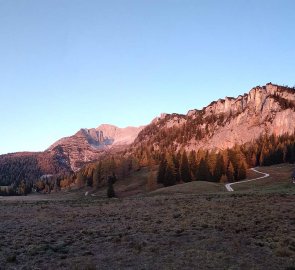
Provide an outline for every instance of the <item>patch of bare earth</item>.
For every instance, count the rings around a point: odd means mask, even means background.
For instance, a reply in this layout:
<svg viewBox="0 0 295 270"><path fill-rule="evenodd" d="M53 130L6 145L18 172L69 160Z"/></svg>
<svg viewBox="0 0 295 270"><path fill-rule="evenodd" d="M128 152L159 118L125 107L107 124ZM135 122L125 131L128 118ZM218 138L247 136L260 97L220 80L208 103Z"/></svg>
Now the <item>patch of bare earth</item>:
<svg viewBox="0 0 295 270"><path fill-rule="evenodd" d="M192 195L179 194L106 200L95 197L82 196L78 199L43 201L26 201L22 202L0 201L0 269L292 269L295 265L295 195L261 195L257 194L247 195L236 194Z"/></svg>

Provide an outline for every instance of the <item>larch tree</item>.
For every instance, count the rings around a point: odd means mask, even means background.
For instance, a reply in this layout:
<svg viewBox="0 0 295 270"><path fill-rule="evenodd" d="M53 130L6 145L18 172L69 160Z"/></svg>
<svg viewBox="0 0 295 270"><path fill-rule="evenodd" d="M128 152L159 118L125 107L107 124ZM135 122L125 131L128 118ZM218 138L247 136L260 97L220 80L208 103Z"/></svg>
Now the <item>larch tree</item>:
<svg viewBox="0 0 295 270"><path fill-rule="evenodd" d="M197 169L196 152L192 150L192 152L191 150L188 158L189 162L189 166L191 174L193 180L196 180L197 170Z"/></svg>
<svg viewBox="0 0 295 270"><path fill-rule="evenodd" d="M158 183L162 183L162 184L164 183L165 173L166 175L166 170L167 162L165 158L163 157L160 162L158 170L157 181Z"/></svg>
<svg viewBox="0 0 295 270"><path fill-rule="evenodd" d="M230 161L227 169L226 174L228 182L233 182L234 180L234 167L231 161Z"/></svg>

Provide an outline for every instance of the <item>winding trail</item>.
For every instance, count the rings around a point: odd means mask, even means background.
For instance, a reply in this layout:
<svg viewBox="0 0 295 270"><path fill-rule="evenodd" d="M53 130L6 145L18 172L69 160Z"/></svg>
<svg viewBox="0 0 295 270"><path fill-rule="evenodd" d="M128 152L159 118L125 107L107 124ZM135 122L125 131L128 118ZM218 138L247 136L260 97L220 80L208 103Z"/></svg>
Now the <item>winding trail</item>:
<svg viewBox="0 0 295 270"><path fill-rule="evenodd" d="M235 190L230 186L241 183L249 182L265 178L269 177L270 175L266 173L261 172L257 170L255 169L257 168L251 168L251 170L258 173L263 174L263 176L257 178L241 181L236 182L232 183L229 183L225 185L225 186L227 190L227 191L231 192Z"/></svg>

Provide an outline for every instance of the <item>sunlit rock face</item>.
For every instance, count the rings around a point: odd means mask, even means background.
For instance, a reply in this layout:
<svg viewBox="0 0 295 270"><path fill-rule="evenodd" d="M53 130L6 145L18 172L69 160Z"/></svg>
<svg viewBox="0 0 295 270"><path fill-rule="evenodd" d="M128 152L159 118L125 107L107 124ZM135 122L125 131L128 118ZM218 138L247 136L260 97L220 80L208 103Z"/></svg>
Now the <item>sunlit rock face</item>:
<svg viewBox="0 0 295 270"><path fill-rule="evenodd" d="M290 88L283 87L271 84L261 87L255 87L247 94L234 98L226 98L223 100L219 100L215 103L205 108L205 113L203 117L206 118L212 115L219 116L224 114L224 121L221 126L214 123L209 127L210 139L206 138L200 141L192 140L189 144L188 148L224 149L233 147L236 144L243 144L255 140L264 133L277 135L290 134L294 133L295 123L295 90Z"/></svg>
<svg viewBox="0 0 295 270"><path fill-rule="evenodd" d="M96 128L86 129L80 129L77 133L72 136L63 138L59 140L48 148L49 152L53 150L57 147L61 148L64 153L68 156L71 166L72 170L76 171L81 168L81 166L87 162L93 161L99 158L99 156L114 147L126 147L132 143L142 129L144 127L133 127L119 128L115 126L111 125L103 124Z"/></svg>
<svg viewBox="0 0 295 270"><path fill-rule="evenodd" d="M157 130L174 128L179 130L174 132L184 133L182 130L186 129L193 124L193 135L188 140L180 142L174 142L174 145L178 145L178 149L197 150L201 148L212 150L221 150L232 147L236 144L240 145L255 140L263 134L276 135L290 134L294 133L295 123L295 92L294 88L285 87L269 83L264 86L258 86L251 89L247 94L241 95L236 98L228 97L213 102L209 105L201 110L191 110L185 115L165 115L155 119L150 125L156 125ZM155 149L157 149L157 143L149 137L149 133L144 131L152 128L147 126L140 137L145 141L153 141ZM202 134L201 138L196 138L197 131ZM141 143L140 139L135 142Z"/></svg>

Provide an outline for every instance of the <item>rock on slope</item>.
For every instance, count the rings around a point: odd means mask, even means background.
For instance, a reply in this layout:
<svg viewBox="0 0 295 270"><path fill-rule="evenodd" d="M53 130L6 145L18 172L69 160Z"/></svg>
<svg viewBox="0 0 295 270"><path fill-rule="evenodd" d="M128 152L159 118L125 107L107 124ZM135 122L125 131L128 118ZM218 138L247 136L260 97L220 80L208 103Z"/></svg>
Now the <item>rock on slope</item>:
<svg viewBox="0 0 295 270"><path fill-rule="evenodd" d="M173 145L174 149L179 149L183 147L187 150L210 149L223 149L230 148L237 144L241 145L255 140L260 136L264 134L274 135L293 134L295 126L295 89L276 85L270 83L265 86L253 88L248 94L241 95L236 98L227 97L214 102L200 110L190 110L187 115L171 114L164 114L160 117L156 119L140 133L133 147L152 146L154 149L165 148L163 141L168 140L167 145Z"/></svg>
<svg viewBox="0 0 295 270"><path fill-rule="evenodd" d="M64 154L68 156L71 166L74 171L78 170L84 163L89 162L95 160L102 154L111 149L115 147L121 149L133 143L138 134L144 127L131 127L121 128L111 125L103 124L96 128L88 129L80 129L77 133L72 136L63 138L59 140L47 149L50 151L54 150L57 147L61 148Z"/></svg>

